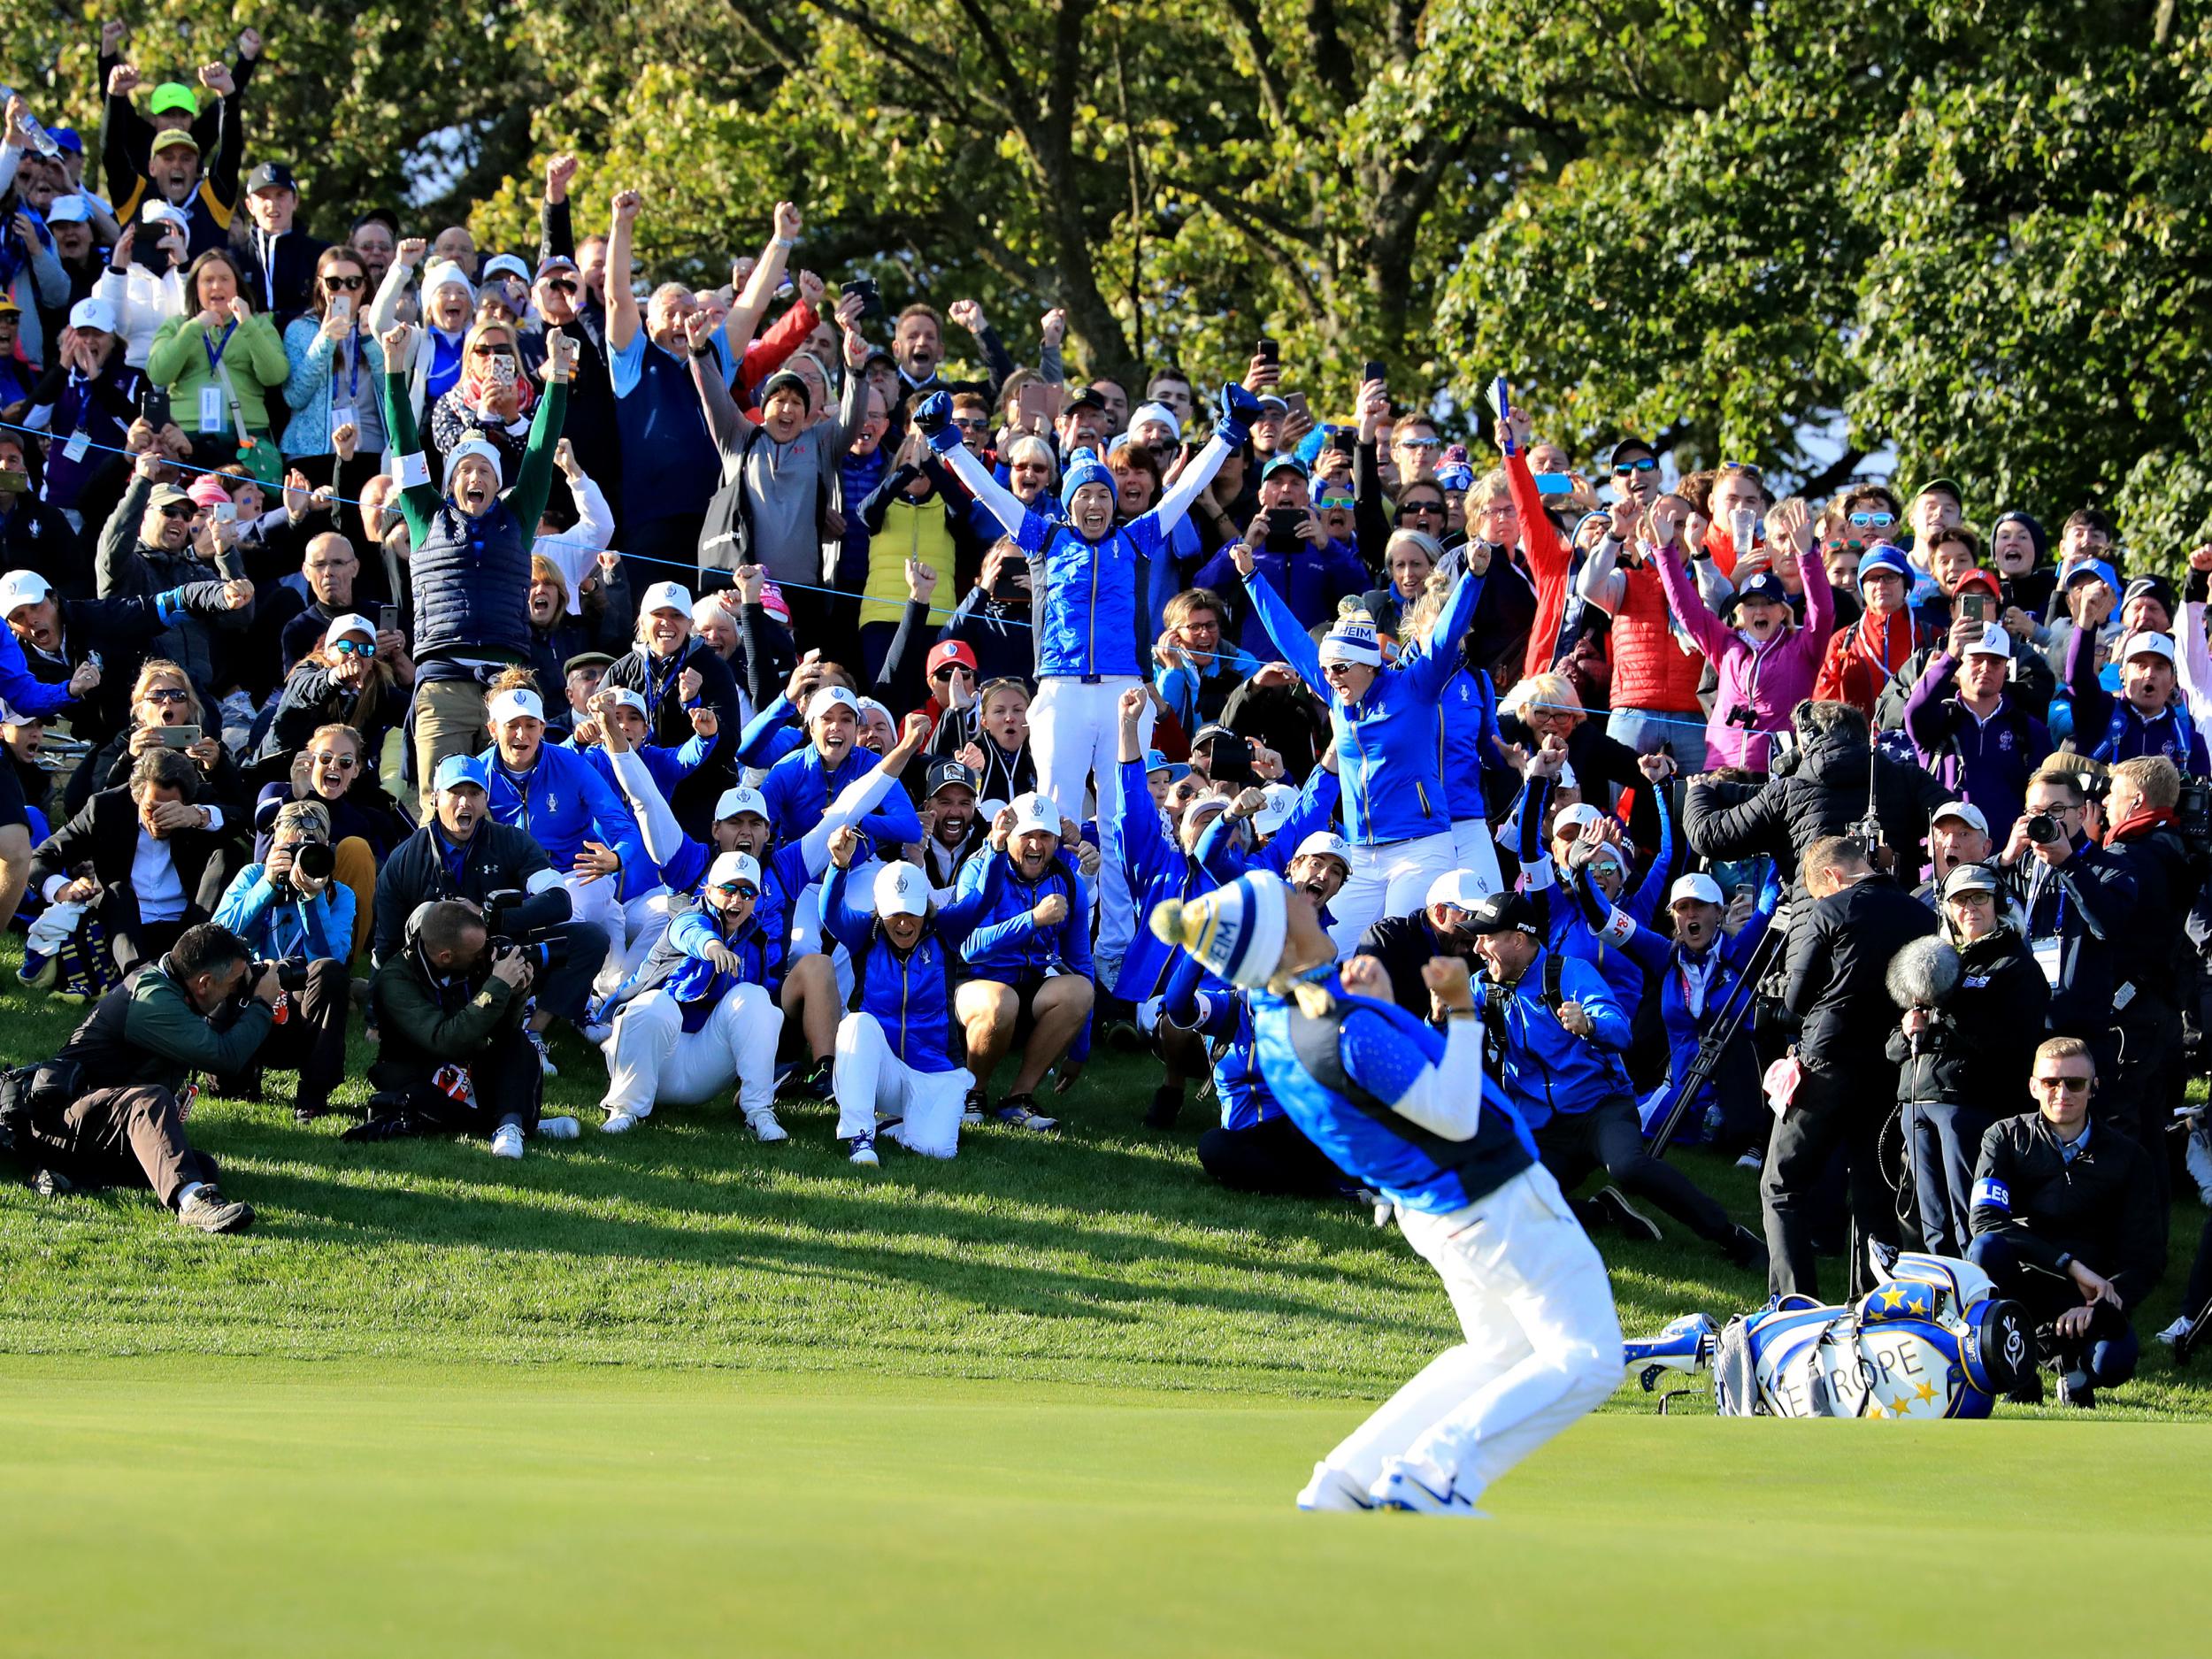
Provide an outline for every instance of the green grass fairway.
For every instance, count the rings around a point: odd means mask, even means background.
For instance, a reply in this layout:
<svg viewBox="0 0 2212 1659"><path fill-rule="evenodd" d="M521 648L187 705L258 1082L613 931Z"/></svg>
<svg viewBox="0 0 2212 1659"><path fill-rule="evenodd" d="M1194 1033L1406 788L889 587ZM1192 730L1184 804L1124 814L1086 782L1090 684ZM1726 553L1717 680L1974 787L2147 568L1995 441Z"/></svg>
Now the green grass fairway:
<svg viewBox="0 0 2212 1659"><path fill-rule="evenodd" d="M2126 1423L1996 1422L1970 1430L1601 1417L1581 1425L1494 1494L1490 1523L1295 1515L1287 1501L1316 1450L1357 1417L1357 1406L996 1383L167 1362L0 1362L12 1409L0 1465L18 1522L0 1595L9 1655L265 1654L1240 1655L1878 1652L1886 1655L2116 1652L2116 1620L2132 1655L2201 1654L2212 1522L2202 1507L2212 1427Z"/></svg>
<svg viewBox="0 0 2212 1659"><path fill-rule="evenodd" d="M1289 1504L1317 1456L1455 1334L1438 1283L1400 1239L1349 1206L1240 1198L1208 1184L1190 1149L1209 1103L1165 1136L1139 1125L1156 1071L1121 1056L1094 1062L1052 1139L987 1126L943 1164L890 1152L877 1173L844 1164L826 1105L787 1105L790 1144L758 1147L724 1106L665 1114L622 1139L598 1135L593 1056L569 1037L551 1106L586 1111L585 1138L506 1164L458 1141L342 1144L342 1121L294 1125L280 1076L265 1105L204 1099L190 1125L261 1219L230 1240L187 1233L141 1192L42 1198L0 1186L0 1488L15 1524L0 1577L0 1655L302 1654L1161 1655L1686 1651L2080 1652L2202 1653L2212 1388L2152 1347L2140 1377L2085 1420L2006 1408L1998 1422L1958 1425L1717 1424L1701 1408L1663 1420L1633 1388L1494 1489L1487 1525L1295 1516ZM1763 1300L1763 1287L1670 1225L1659 1248L1600 1239L1631 1333L1695 1307L1723 1315ZM22 992L0 950L0 1056L52 1053L76 1011ZM2202 1212L2182 1203L2168 1288L2139 1318L2146 1333L2170 1317ZM1695 1152L1683 1162L1742 1217L1757 1208L1748 1175Z"/></svg>

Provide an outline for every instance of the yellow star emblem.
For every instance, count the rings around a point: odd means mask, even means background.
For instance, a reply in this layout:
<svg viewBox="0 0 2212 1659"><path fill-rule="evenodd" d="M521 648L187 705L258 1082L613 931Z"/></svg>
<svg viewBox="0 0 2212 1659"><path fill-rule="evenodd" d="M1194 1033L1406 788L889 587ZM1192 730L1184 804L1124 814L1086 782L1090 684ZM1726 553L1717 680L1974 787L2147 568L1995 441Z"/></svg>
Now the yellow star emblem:
<svg viewBox="0 0 2212 1659"><path fill-rule="evenodd" d="M1924 1380L1917 1386L1916 1393L1918 1399L1924 1402L1932 1402L1936 1397L1936 1390L1931 1383Z"/></svg>
<svg viewBox="0 0 2212 1659"><path fill-rule="evenodd" d="M1870 1417L1877 1418L1884 1417L1888 1415L1880 1401L1877 1398L1870 1397L1866 1414Z"/></svg>
<svg viewBox="0 0 2212 1659"><path fill-rule="evenodd" d="M1886 1308L1893 1309L1899 1307L1906 1299L1906 1294L1902 1288L1893 1284L1882 1292L1880 1299Z"/></svg>

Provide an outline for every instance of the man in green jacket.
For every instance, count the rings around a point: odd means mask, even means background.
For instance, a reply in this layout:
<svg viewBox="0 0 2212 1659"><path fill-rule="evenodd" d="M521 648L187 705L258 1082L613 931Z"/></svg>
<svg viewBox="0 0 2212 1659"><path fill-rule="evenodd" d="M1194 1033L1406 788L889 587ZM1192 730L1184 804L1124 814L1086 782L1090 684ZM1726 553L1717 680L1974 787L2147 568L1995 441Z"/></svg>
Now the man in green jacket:
<svg viewBox="0 0 2212 1659"><path fill-rule="evenodd" d="M265 968L247 989L251 956L242 940L211 922L188 927L170 950L102 998L52 1064L57 1098L35 1102L13 1126L19 1152L75 1186L148 1185L186 1225L211 1233L240 1232L254 1219L250 1205L227 1200L217 1187L215 1160L190 1145L183 1130L190 1102L182 1097L189 1072L232 1076L246 1071L273 1025L275 1005L282 992L274 966Z"/></svg>
<svg viewBox="0 0 2212 1659"><path fill-rule="evenodd" d="M423 904L407 922L403 949L382 961L370 985L380 1038L379 1057L369 1071L377 1094L399 1107L383 1120L405 1124L398 1132L486 1133L494 1156L520 1159L528 1132L566 1141L580 1133L574 1117L539 1119L542 1073L523 1030L537 949L504 943L494 949L480 907L465 899L448 899Z"/></svg>

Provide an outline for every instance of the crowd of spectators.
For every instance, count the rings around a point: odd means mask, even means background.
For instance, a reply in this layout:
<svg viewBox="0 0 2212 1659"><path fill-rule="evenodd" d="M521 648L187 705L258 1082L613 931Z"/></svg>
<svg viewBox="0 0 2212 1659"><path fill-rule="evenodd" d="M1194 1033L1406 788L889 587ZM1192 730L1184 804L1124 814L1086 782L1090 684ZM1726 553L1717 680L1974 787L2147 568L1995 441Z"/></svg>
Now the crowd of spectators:
<svg viewBox="0 0 2212 1659"><path fill-rule="evenodd" d="M304 203L291 166L255 149L247 103L260 38L186 79L154 81L108 29L97 143L8 105L0 237L0 909L26 930L25 977L90 1003L65 1053L24 1078L18 1146L46 1181L142 1181L191 1224L226 1232L251 1219L182 1132L194 1079L252 1100L286 1071L303 1121L335 1110L349 1029L376 1044L362 1136L462 1132L507 1158L588 1125L540 1111L556 1064L604 1068L601 1133L727 1098L760 1141L786 1140L778 1100L833 1101L845 1156L955 1156L964 1125L1051 1132L1096 1042L1157 1057L1147 1126L1174 1134L1194 1089L1208 1112L1195 1161L1229 1186L1333 1202L1362 1197L1266 1096L1241 995L1148 933L1145 915L1263 866L1311 896L1340 953L1375 958L1394 1001L1427 1018L1426 961L1458 955L1477 969L1493 1073L1601 1236L1660 1240L1652 1207L1784 1294L1819 1294L1824 1251L1863 1289L1874 1242L1971 1256L2041 1310L2069 1400L2126 1379L2176 1191L2212 1194L2212 1164L2183 1097L2203 1062L2212 549L2122 549L2102 503L2004 502L1969 480L1859 480L1809 501L1736 462L1698 471L1624 432L1580 458L1540 434L1510 396L1452 443L1426 391L1367 379L1342 403L1263 341L1218 384L1162 363L1141 377L1080 373L1056 310L1017 349L972 301L889 310L873 282L803 268L804 215L787 203L719 288L638 280L639 191L577 200L573 157L546 165L539 246L488 253L465 229ZM1700 1142L1760 1172L1761 1217L1747 1226L1663 1153ZM2185 1305L2212 1300L2208 1251Z"/></svg>

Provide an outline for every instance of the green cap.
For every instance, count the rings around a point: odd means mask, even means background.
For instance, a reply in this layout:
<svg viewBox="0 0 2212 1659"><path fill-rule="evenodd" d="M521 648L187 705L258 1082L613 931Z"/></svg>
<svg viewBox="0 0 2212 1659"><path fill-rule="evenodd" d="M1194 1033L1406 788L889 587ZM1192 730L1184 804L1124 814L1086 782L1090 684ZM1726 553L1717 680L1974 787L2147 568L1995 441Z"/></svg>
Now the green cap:
<svg viewBox="0 0 2212 1659"><path fill-rule="evenodd" d="M1965 497L1963 490L1957 481L1950 478L1939 475L1927 479L1913 491L1914 497L1931 491L1942 491L1949 494L1963 507Z"/></svg>
<svg viewBox="0 0 2212 1659"><path fill-rule="evenodd" d="M180 111L195 118L198 112L198 101L193 89L184 83L171 81L158 84L154 90L150 105L150 115L157 116L173 111Z"/></svg>

